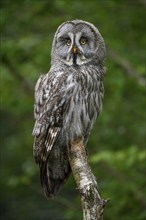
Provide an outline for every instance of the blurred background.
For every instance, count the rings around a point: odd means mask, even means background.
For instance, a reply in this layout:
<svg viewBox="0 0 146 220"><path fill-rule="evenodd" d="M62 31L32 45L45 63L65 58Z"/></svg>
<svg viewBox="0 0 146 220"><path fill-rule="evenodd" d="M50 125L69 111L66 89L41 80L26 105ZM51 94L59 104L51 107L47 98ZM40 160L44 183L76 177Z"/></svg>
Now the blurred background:
<svg viewBox="0 0 146 220"><path fill-rule="evenodd" d="M64 21L79 18L94 23L98 28L105 40L107 47L107 74L105 80L105 96L103 110L94 128L87 146L89 154L89 159L91 167L98 180L102 198L110 198L110 202L106 208L104 214L106 220L146 220L145 203L146 196L145 191L146 182L145 173L146 169L145 162L145 158L146 154L145 149L146 124L145 111L145 83L146 42L145 38L146 30L146 4L145 0L70 0L26 0L22 1L14 0L4 0L0 2L1 10L1 92L1 106L0 110L1 124L1 176L0 211L1 219L6 220L82 220L82 212L79 194L76 188L76 184L72 176L69 179L57 197L52 200L48 200L44 197L39 178L39 168L34 162L32 152L33 138L31 134L34 122L33 117L34 88L36 81L41 73L47 73L50 67L50 53L53 36L58 26Z"/></svg>

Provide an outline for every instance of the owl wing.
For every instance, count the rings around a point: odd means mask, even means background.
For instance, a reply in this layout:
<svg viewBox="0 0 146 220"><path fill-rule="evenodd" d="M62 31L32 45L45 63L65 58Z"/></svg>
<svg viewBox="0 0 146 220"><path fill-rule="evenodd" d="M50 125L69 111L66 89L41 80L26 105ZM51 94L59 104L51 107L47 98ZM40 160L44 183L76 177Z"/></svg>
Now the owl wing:
<svg viewBox="0 0 146 220"><path fill-rule="evenodd" d="M50 197L54 194L56 194L60 187L65 182L69 175L71 171L67 156L64 150L59 148L53 148L58 138L62 128L63 114L63 110L65 103L68 99L68 94L66 94L67 90L61 88L64 83L64 77L58 79L54 72L50 73L40 76L35 87L35 99L34 112L34 116L36 120L35 125L33 131L34 139L33 152L36 163L38 163L40 167L40 176L42 185L46 196ZM65 95L66 99L63 98Z"/></svg>
<svg viewBox="0 0 146 220"><path fill-rule="evenodd" d="M33 147L34 152L34 156L36 163L40 163L42 159L44 161L45 161L47 157L47 156L51 150L53 145L55 142L58 136L61 129L61 108L59 108L56 104L57 104L58 98L55 93L57 93L56 92L53 87L53 83L51 83L52 77L49 77L49 73L45 75L41 75L36 84L35 89L35 97L34 112L34 116L36 120L35 125L33 130L33 134L35 137L34 146ZM56 105L56 109L55 110L55 105Z"/></svg>

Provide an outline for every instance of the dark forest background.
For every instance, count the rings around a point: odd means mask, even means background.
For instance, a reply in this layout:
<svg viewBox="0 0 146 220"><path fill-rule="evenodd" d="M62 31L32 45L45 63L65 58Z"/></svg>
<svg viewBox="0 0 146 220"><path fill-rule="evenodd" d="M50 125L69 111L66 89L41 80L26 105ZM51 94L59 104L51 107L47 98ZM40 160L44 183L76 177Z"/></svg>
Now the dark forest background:
<svg viewBox="0 0 146 220"><path fill-rule="evenodd" d="M146 170L145 163L146 162L145 141L146 131L145 104L146 37L146 4L145 0L60 0L26 0L22 1L16 0L11 1L7 0L0 1L1 12L0 16L1 28L1 103L0 113L1 125L1 176L0 211L1 219L6 220L82 220L82 212L79 194L76 188L75 182L72 176L55 199L47 201L43 194L39 178L39 167L35 165L32 154L33 138L31 134L34 122L33 117L34 88L36 81L41 73L46 73L50 67L50 53L53 36L58 26L64 21L79 18L93 23L97 26L104 38L106 43L108 52L107 57L107 74L105 80L105 96L103 110L95 126L88 143L89 161L94 173L98 178L100 190L103 198L110 198L111 200L105 210L104 216L106 220L142 220L146 219L145 201L146 197L145 190L146 182L145 174Z"/></svg>

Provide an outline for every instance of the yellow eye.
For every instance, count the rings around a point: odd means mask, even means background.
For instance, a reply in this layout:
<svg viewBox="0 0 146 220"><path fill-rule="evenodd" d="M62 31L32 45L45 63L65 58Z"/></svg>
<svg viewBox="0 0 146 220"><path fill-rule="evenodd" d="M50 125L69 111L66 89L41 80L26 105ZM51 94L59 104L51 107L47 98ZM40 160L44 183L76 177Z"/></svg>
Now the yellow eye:
<svg viewBox="0 0 146 220"><path fill-rule="evenodd" d="M67 38L69 39L66 39L66 45L69 46L71 45L71 39Z"/></svg>
<svg viewBox="0 0 146 220"><path fill-rule="evenodd" d="M87 42L87 38L83 37L80 39L80 44L83 45L85 45Z"/></svg>

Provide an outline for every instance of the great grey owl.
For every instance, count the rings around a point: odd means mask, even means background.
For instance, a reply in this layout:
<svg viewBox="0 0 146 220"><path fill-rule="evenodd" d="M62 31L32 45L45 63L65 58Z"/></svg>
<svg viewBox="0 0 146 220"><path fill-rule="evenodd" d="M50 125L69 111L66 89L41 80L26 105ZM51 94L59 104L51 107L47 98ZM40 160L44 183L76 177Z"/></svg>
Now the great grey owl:
<svg viewBox="0 0 146 220"><path fill-rule="evenodd" d="M48 73L40 76L35 87L35 93L34 116L36 121L33 129L34 141L33 151L35 162L39 164L41 182L44 192L47 197L51 197L55 195L68 178L71 172L67 151L70 142L80 137L82 137L84 141L84 145L86 145L91 130L101 110L104 92L103 81L105 73L105 62L106 52L104 40L96 27L91 23L80 20L74 20L65 22L59 26L55 34L52 47L51 56L51 67Z"/></svg>

